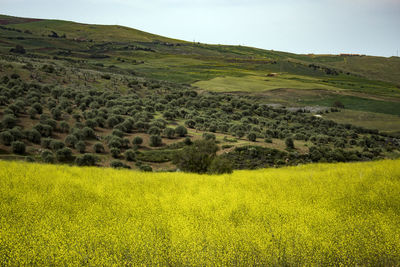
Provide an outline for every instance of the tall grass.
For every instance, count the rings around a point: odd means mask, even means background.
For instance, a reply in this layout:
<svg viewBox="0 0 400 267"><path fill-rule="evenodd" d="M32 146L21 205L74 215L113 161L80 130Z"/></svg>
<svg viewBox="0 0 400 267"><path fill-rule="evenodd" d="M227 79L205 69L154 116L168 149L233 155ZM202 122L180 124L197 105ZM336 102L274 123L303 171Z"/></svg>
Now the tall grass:
<svg viewBox="0 0 400 267"><path fill-rule="evenodd" d="M320 164L278 169L235 172L231 175L214 176L177 173L142 173L134 171L32 164L13 162L0 162L0 266L30 265L207 265L400 265L400 160L368 163L342 164Z"/></svg>

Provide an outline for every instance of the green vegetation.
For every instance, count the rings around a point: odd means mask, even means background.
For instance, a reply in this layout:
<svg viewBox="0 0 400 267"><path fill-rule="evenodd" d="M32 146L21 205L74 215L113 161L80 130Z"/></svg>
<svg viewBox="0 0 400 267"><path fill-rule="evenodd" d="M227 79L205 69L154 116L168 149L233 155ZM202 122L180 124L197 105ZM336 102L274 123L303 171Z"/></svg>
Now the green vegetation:
<svg viewBox="0 0 400 267"><path fill-rule="evenodd" d="M293 165L314 162L333 162L362 161L398 157L400 142L395 124L399 115L400 91L396 82L396 59L373 58L374 64L382 63L389 74L379 76L380 69L373 75L368 75L370 66L365 66L365 72L360 70L362 60L371 61L371 57L297 55L288 53L238 46L211 45L187 42L166 38L119 26L88 25L64 21L38 20L1 16L0 36L4 42L0 42L0 159L21 159L82 165L110 166L143 170L176 170L180 167L173 163L174 155L192 149L199 140L214 140L219 149L215 162L210 158L204 171L212 168L218 173L228 165L235 169ZM349 110L369 111L374 118L386 118L375 124L356 120ZM90 160L94 153L98 156L97 160ZM346 66L341 68L339 62L346 62Z"/></svg>
<svg viewBox="0 0 400 267"><path fill-rule="evenodd" d="M346 265L397 266L400 262L400 220L399 216L400 162L387 160L373 163L341 164L318 164L287 168L252 171L238 171L228 175L216 176L176 173L162 173L152 174L120 170L58 166L10 162L0 162L0 212L2 222L0 226L0 262L5 265L175 265Z"/></svg>

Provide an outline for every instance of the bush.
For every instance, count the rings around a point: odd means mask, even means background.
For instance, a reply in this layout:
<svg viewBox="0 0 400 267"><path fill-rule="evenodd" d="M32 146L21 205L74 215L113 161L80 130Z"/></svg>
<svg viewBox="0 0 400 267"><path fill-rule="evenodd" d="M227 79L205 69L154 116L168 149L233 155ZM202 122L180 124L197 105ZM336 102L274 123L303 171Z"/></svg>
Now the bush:
<svg viewBox="0 0 400 267"><path fill-rule="evenodd" d="M183 126L179 126L175 128L175 133L180 137L185 137L187 133L187 129Z"/></svg>
<svg viewBox="0 0 400 267"><path fill-rule="evenodd" d="M206 173L215 156L218 150L218 146L213 141L203 140L196 141L190 146L185 147L184 149L176 153L173 159L173 163L179 168L184 171L189 172L202 173Z"/></svg>
<svg viewBox="0 0 400 267"><path fill-rule="evenodd" d="M71 148L74 148L77 142L78 142L78 138L76 136L72 135L68 135L68 137L67 135L64 141L66 145L67 146Z"/></svg>
<svg viewBox="0 0 400 267"><path fill-rule="evenodd" d="M10 146L11 144L14 140L13 136L9 131L5 131L0 133L0 141L3 145Z"/></svg>
<svg viewBox="0 0 400 267"><path fill-rule="evenodd" d="M104 153L105 151L105 149L102 143L98 142L99 143L95 143L93 146L93 150L96 152L94 153Z"/></svg>
<svg viewBox="0 0 400 267"><path fill-rule="evenodd" d="M147 165L142 165L138 168L142 171L147 172L152 172L153 170L151 166Z"/></svg>
<svg viewBox="0 0 400 267"><path fill-rule="evenodd" d="M175 130L169 127L168 127L164 130L164 134L168 139L172 139L173 138L175 134Z"/></svg>
<svg viewBox="0 0 400 267"><path fill-rule="evenodd" d="M139 136L137 136L133 138L132 143L133 145L137 145L139 146L143 143L143 139Z"/></svg>
<svg viewBox="0 0 400 267"><path fill-rule="evenodd" d="M35 129L30 130L26 131L25 135L26 135L27 140L33 143L39 144L41 141L41 136L40 132Z"/></svg>
<svg viewBox="0 0 400 267"><path fill-rule="evenodd" d="M75 159L75 163L79 166L95 166L99 159L98 157L92 154L85 154L80 156L79 156Z"/></svg>
<svg viewBox="0 0 400 267"><path fill-rule="evenodd" d="M51 142L54 140L51 138L43 138L41 141L41 147L48 149L52 148L51 147Z"/></svg>
<svg viewBox="0 0 400 267"><path fill-rule="evenodd" d="M134 150L130 149L128 150L126 150L125 153L125 157L127 161L135 161L136 157L136 154Z"/></svg>
<svg viewBox="0 0 400 267"><path fill-rule="evenodd" d="M95 139L96 137L95 133L93 129L89 127L85 127L81 130L82 132L82 134L83 138L88 139Z"/></svg>
<svg viewBox="0 0 400 267"><path fill-rule="evenodd" d="M285 141L285 142L287 149L294 149L294 143L292 138L287 138Z"/></svg>
<svg viewBox="0 0 400 267"><path fill-rule="evenodd" d="M216 138L215 134L209 133L205 133L202 135L205 140L211 140L215 141L216 139Z"/></svg>
<svg viewBox="0 0 400 267"><path fill-rule="evenodd" d="M56 157L59 162L68 162L73 160L72 151L72 150L66 147L56 151Z"/></svg>
<svg viewBox="0 0 400 267"><path fill-rule="evenodd" d="M156 135L151 135L150 138L150 146L155 147L161 146L162 142L162 138L160 136Z"/></svg>
<svg viewBox="0 0 400 267"><path fill-rule="evenodd" d="M114 147L110 149L110 152L113 158L118 158L120 154L120 149L115 147Z"/></svg>
<svg viewBox="0 0 400 267"><path fill-rule="evenodd" d="M60 124L60 131L64 133L68 133L70 128L69 124L65 121L61 121Z"/></svg>
<svg viewBox="0 0 400 267"><path fill-rule="evenodd" d="M42 152L41 155L42 160L46 163L54 163L55 159L53 153L47 150L46 150Z"/></svg>
<svg viewBox="0 0 400 267"><path fill-rule="evenodd" d="M78 141L75 146L75 150L76 148L79 152L80 153L84 153L86 149L86 145L84 141Z"/></svg>
<svg viewBox="0 0 400 267"><path fill-rule="evenodd" d="M151 135L159 135L161 132L160 128L156 127L157 126L152 126L148 131L147 133Z"/></svg>
<svg viewBox="0 0 400 267"><path fill-rule="evenodd" d="M11 143L13 153L18 154L24 154L26 149L26 147L24 143L19 141L15 141Z"/></svg>
<svg viewBox="0 0 400 267"><path fill-rule="evenodd" d="M111 160L110 166L113 168L117 168L117 169L121 168L125 168L129 167L127 166L122 162L118 160L113 160L112 162Z"/></svg>
<svg viewBox="0 0 400 267"><path fill-rule="evenodd" d="M51 149L55 151L62 149L66 146L65 145L62 141L57 140L53 140L52 142L51 140L50 147Z"/></svg>
<svg viewBox="0 0 400 267"><path fill-rule="evenodd" d="M28 109L28 113L30 117L30 119L35 119L37 114L38 114L36 109L35 109L32 107Z"/></svg>
<svg viewBox="0 0 400 267"><path fill-rule="evenodd" d="M16 125L17 121L17 120L14 115L5 115L3 118L1 123L4 128L8 129L12 128Z"/></svg>
<svg viewBox="0 0 400 267"><path fill-rule="evenodd" d="M233 169L232 165L228 159L220 157L215 157L211 163L208 169L208 173L213 174L217 174L232 173L233 171Z"/></svg>
<svg viewBox="0 0 400 267"><path fill-rule="evenodd" d="M257 137L256 133L252 132L250 133L249 133L247 137L249 141L254 142L256 141Z"/></svg>

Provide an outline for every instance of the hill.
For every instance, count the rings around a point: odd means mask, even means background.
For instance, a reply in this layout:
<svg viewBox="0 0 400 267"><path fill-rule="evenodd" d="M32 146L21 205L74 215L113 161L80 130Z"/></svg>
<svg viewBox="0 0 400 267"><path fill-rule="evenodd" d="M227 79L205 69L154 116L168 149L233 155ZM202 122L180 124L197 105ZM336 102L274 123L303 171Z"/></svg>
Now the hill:
<svg viewBox="0 0 400 267"><path fill-rule="evenodd" d="M102 166L115 166L148 170L176 170L175 156L191 146L192 142L203 139L214 140L220 149L215 156L227 159L234 164L233 169L261 168L313 162L333 162L362 161L398 157L400 153L400 89L396 81L399 72L397 59L350 55L300 55L240 46L211 45L181 41L118 26L91 25L62 21L10 17L2 15L0 22L0 158L35 161L75 163Z"/></svg>
<svg viewBox="0 0 400 267"><path fill-rule="evenodd" d="M371 163L345 164L318 164L288 168L251 171L240 171L224 176L195 175L180 173L166 173L148 174L137 172L106 169L0 162L0 212L1 216L0 233L0 262L4 265L231 265L385 265L395 266L399 264L400 246L400 199L398 193L400 189L400 161L383 161Z"/></svg>

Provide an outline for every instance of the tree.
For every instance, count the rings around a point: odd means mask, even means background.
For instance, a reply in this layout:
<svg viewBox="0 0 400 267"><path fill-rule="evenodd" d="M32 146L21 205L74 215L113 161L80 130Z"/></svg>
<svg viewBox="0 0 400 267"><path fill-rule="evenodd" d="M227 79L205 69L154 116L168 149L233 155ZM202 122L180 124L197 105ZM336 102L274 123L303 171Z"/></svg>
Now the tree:
<svg viewBox="0 0 400 267"><path fill-rule="evenodd" d="M84 153L86 149L86 145L84 141L78 141L75 146L75 150L76 148L80 153Z"/></svg>
<svg viewBox="0 0 400 267"><path fill-rule="evenodd" d="M47 150L46 150L42 152L41 155L42 160L46 163L54 163L55 159L53 153Z"/></svg>
<svg viewBox="0 0 400 267"><path fill-rule="evenodd" d="M61 132L66 133L68 133L70 128L69 124L65 121L61 121L60 124L60 128Z"/></svg>
<svg viewBox="0 0 400 267"><path fill-rule="evenodd" d="M56 151L56 157L59 162L66 162L71 161L73 160L72 151L71 149L64 147L66 148L61 149Z"/></svg>
<svg viewBox="0 0 400 267"><path fill-rule="evenodd" d="M26 131L25 135L26 135L27 140L33 143L39 144L41 140L41 136L40 132L35 129L31 129L31 130Z"/></svg>
<svg viewBox="0 0 400 267"><path fill-rule="evenodd" d="M231 173L233 172L233 168L232 165L228 159L220 157L215 157L208 168L208 173L213 174L218 174Z"/></svg>
<svg viewBox="0 0 400 267"><path fill-rule="evenodd" d="M3 118L2 122L1 123L4 128L8 129L12 128L16 125L17 121L17 120L14 115L10 115L9 113L9 115L5 115Z"/></svg>
<svg viewBox="0 0 400 267"><path fill-rule="evenodd" d="M183 126L179 125L181 126L176 127L175 132L179 137L185 137L187 133L187 129Z"/></svg>
<svg viewBox="0 0 400 267"><path fill-rule="evenodd" d="M173 163L179 168L184 171L189 172L202 173L206 173L213 160L216 155L218 148L214 141L202 140L197 140L191 145L186 147L180 151L176 153L173 159Z"/></svg>
<svg viewBox="0 0 400 267"><path fill-rule="evenodd" d="M137 136L133 138L132 143L134 145L140 146L143 142L143 139L139 136Z"/></svg>
<svg viewBox="0 0 400 267"><path fill-rule="evenodd" d="M156 127L157 126L154 126L150 127L150 128L147 133L151 135L159 135L161 132L160 128Z"/></svg>
<svg viewBox="0 0 400 267"><path fill-rule="evenodd" d="M26 147L24 143L19 141L15 141L11 143L13 153L18 154L24 154L26 149Z"/></svg>
<svg viewBox="0 0 400 267"><path fill-rule="evenodd" d="M64 141L67 146L71 148L74 148L77 142L78 142L78 138L74 135L70 135L66 136L66 137Z"/></svg>
<svg viewBox="0 0 400 267"><path fill-rule="evenodd" d="M294 149L295 147L294 148L294 143L292 138L286 138L285 142L287 149Z"/></svg>
<svg viewBox="0 0 400 267"><path fill-rule="evenodd" d="M57 151L55 150L59 150L65 147L65 144L61 141L57 140L53 140L52 142L51 140L50 147L51 149Z"/></svg>
<svg viewBox="0 0 400 267"><path fill-rule="evenodd" d="M136 154L134 150L130 149L128 150L126 150L125 153L125 157L127 161L135 161L136 157Z"/></svg>
<svg viewBox="0 0 400 267"><path fill-rule="evenodd" d="M96 155L90 154L85 154L80 156L79 156L75 159L75 163L79 166L95 166L99 159Z"/></svg>
<svg viewBox="0 0 400 267"><path fill-rule="evenodd" d="M118 158L120 154L120 149L115 147L114 147L110 149L110 152L113 158Z"/></svg>
<svg viewBox="0 0 400 267"><path fill-rule="evenodd" d="M150 146L155 147L161 146L162 142L162 138L158 135L151 135L150 138Z"/></svg>
<svg viewBox="0 0 400 267"><path fill-rule="evenodd" d="M14 140L13 136L9 131L5 131L0 133L0 140L3 145L10 146L11 144Z"/></svg>
<svg viewBox="0 0 400 267"><path fill-rule="evenodd" d="M175 130L173 128L168 127L164 130L164 134L168 139L172 139L173 138L175 134Z"/></svg>
<svg viewBox="0 0 400 267"><path fill-rule="evenodd" d="M30 117L30 119L35 119L37 114L38 114L37 110L34 108L32 107L28 109L28 113Z"/></svg>
<svg viewBox="0 0 400 267"><path fill-rule="evenodd" d="M96 142L93 146L93 150L94 148L95 153L104 153L105 150L103 144L99 142L97 144Z"/></svg>
<svg viewBox="0 0 400 267"><path fill-rule="evenodd" d="M250 133L249 133L247 137L249 141L254 142L255 142L257 137L256 133L252 132Z"/></svg>

